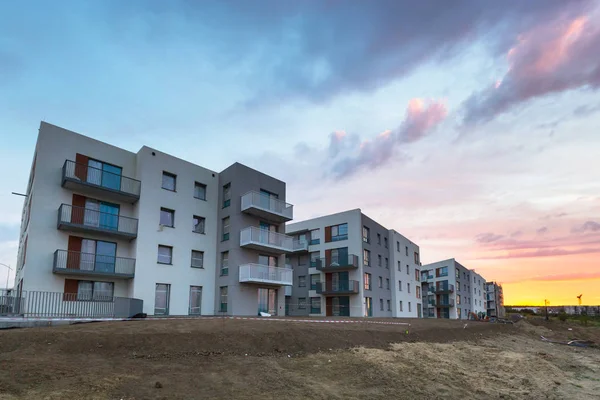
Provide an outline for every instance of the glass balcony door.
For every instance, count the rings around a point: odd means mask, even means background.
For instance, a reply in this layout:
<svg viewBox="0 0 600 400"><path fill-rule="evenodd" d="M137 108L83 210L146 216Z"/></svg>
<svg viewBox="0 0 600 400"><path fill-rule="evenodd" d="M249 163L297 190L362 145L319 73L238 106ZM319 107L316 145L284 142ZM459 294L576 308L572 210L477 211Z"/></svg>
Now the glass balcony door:
<svg viewBox="0 0 600 400"><path fill-rule="evenodd" d="M273 315L277 315L277 289L259 288L258 291L258 313L264 312Z"/></svg>

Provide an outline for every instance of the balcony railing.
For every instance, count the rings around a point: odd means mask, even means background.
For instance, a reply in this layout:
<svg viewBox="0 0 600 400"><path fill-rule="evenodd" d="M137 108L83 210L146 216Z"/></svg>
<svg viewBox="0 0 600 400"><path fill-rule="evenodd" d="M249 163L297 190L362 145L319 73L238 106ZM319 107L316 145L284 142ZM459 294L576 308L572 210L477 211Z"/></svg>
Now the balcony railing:
<svg viewBox="0 0 600 400"><path fill-rule="evenodd" d="M433 286L434 292L435 293L453 293L454 291L454 285L450 284L439 284L434 287Z"/></svg>
<svg viewBox="0 0 600 400"><path fill-rule="evenodd" d="M344 294L355 294L359 293L359 282L354 280L339 281L335 282L329 280L325 282L317 282L316 289L317 294L327 295Z"/></svg>
<svg viewBox="0 0 600 400"><path fill-rule="evenodd" d="M295 252L308 251L308 247L309 243L307 240L298 239L294 239L293 242L293 251Z"/></svg>
<svg viewBox="0 0 600 400"><path fill-rule="evenodd" d="M263 283L277 285L293 285L293 269L276 267L259 264L245 264L239 266L239 282L256 283Z"/></svg>
<svg viewBox="0 0 600 400"><path fill-rule="evenodd" d="M93 276L104 276L129 279L134 277L135 271L135 259L130 258L117 257L106 255L63 250L56 250L54 256L53 273Z"/></svg>
<svg viewBox="0 0 600 400"><path fill-rule="evenodd" d="M100 192L104 194L122 201L136 202L140 198L141 185L140 181L126 176L69 160L66 160L63 166L62 173L62 186L69 188L76 188L86 192L96 194Z"/></svg>
<svg viewBox="0 0 600 400"><path fill-rule="evenodd" d="M254 191L251 191L241 196L241 211L273 221L282 222L286 222L293 219L293 205L287 203L271 196Z"/></svg>
<svg viewBox="0 0 600 400"><path fill-rule="evenodd" d="M318 259L316 265L317 270L328 272L358 268L359 264L359 258L355 255L350 254L334 257L327 257Z"/></svg>
<svg viewBox="0 0 600 400"><path fill-rule="evenodd" d="M118 236L132 238L137 237L138 225L138 219L126 217L119 215L67 204L62 204L58 210L58 229L64 230L89 231L105 233L111 236Z"/></svg>
<svg viewBox="0 0 600 400"><path fill-rule="evenodd" d="M426 303L427 307L435 307L436 305L436 299L428 299Z"/></svg>
<svg viewBox="0 0 600 400"><path fill-rule="evenodd" d="M446 299L441 299L437 302L437 306L440 307L452 307L456 304L455 303L454 299L450 299L444 300Z"/></svg>
<svg viewBox="0 0 600 400"><path fill-rule="evenodd" d="M293 252L293 238L290 236L255 227L248 227L240 231L240 246L243 247L281 253L289 253Z"/></svg>

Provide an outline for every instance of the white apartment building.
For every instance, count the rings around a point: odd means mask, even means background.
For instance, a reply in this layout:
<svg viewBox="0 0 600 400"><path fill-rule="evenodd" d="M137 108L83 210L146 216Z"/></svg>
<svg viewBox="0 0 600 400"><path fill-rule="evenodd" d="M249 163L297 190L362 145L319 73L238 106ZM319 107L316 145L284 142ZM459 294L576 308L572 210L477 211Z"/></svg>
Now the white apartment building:
<svg viewBox="0 0 600 400"><path fill-rule="evenodd" d="M117 298L134 298L143 300L143 312L152 315L209 315L218 314L255 315L261 311L284 314L285 287L292 285L292 271L285 268L285 255L306 249L284 234L284 224L293 218L293 207L285 202L285 183L237 163L218 173L145 146L133 153L53 125L41 122L23 210L15 287L18 293L46 292L61 293L56 308Z"/></svg>
<svg viewBox="0 0 600 400"><path fill-rule="evenodd" d="M478 317L482 317L486 315L487 310L486 299L486 282L482 275L478 274L475 270L471 270L470 274L471 288L472 310Z"/></svg>

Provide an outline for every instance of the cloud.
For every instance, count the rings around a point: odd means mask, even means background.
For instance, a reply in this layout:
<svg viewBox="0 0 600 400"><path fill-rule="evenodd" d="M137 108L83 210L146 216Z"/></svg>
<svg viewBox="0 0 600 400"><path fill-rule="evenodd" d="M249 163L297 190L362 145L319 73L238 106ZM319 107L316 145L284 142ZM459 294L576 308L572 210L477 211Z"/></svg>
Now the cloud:
<svg viewBox="0 0 600 400"><path fill-rule="evenodd" d="M480 243L489 243L494 242L503 238L504 237L503 235L499 235L492 233L483 233L476 236L476 241Z"/></svg>
<svg viewBox="0 0 600 400"><path fill-rule="evenodd" d="M343 132L335 132L331 134L328 151L329 155L333 157L340 156L333 162L332 172L337 178L346 177L355 173L362 169L374 169L388 162L394 154L395 147L417 141L433 131L447 116L446 106L442 102L433 100L427 101L420 99L411 99L408 105L404 120L395 131L386 130L371 140L366 140L358 145L356 136L350 136Z"/></svg>
<svg viewBox="0 0 600 400"><path fill-rule="evenodd" d="M537 228L536 232L538 235L542 235L548 232L548 228L546 227L542 227L538 229Z"/></svg>
<svg viewBox="0 0 600 400"><path fill-rule="evenodd" d="M482 90L471 95L464 103L464 123L475 124L486 122L498 115L510 111L517 105L537 97L582 87L597 89L600 84L600 58L596 55L600 54L600 8L579 10L579 13L567 12L562 13L557 17L535 26L528 31L519 35L516 43L507 53L509 68L502 79Z"/></svg>
<svg viewBox="0 0 600 400"><path fill-rule="evenodd" d="M534 251L518 252L510 252L504 255L492 256L477 258L480 260L504 259L525 258L552 257L555 256L563 256L570 255L583 254L600 253L600 248L590 248L572 249L554 248L549 249L539 249Z"/></svg>
<svg viewBox="0 0 600 400"><path fill-rule="evenodd" d="M555 274L551 275L547 275L535 276L502 283L504 284L519 283L531 281L572 281L592 279L600 279L600 272L579 272L577 273Z"/></svg>
<svg viewBox="0 0 600 400"><path fill-rule="evenodd" d="M600 104L595 104L597 105L585 105L577 107L573 112L573 115L578 117L582 117L590 115L599 111L600 111Z"/></svg>
<svg viewBox="0 0 600 400"><path fill-rule="evenodd" d="M514 238L522 236L523 232L519 230L520 231L516 231L510 234L510 237L513 238Z"/></svg>
<svg viewBox="0 0 600 400"><path fill-rule="evenodd" d="M594 221L588 221L583 224L583 225L576 227L573 228L571 232L576 233L593 232L597 232L600 231L600 223L598 223Z"/></svg>

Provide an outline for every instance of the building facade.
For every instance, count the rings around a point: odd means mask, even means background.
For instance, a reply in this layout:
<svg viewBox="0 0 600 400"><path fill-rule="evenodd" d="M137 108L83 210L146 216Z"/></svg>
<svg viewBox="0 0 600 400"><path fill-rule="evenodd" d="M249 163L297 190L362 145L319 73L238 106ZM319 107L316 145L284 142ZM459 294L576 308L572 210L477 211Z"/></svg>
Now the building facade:
<svg viewBox="0 0 600 400"><path fill-rule="evenodd" d="M286 232L300 243L308 243L308 252L288 256L288 263L293 267L294 283L290 295L286 297L286 308L289 315L376 317L419 317L422 313L418 246L395 231L389 230L362 213L360 208L287 225Z"/></svg>
<svg viewBox="0 0 600 400"><path fill-rule="evenodd" d="M63 293L61 303L84 301L93 302L116 296L143 299L143 311L150 315L256 315L260 312L284 313L285 287L292 285L292 271L285 266L285 256L308 248L300 246L284 233L285 223L293 218L293 207L286 203L286 184L281 181L237 163L218 173L144 146L136 154L50 124L41 122L23 209L15 286L19 293L34 291Z"/></svg>
<svg viewBox="0 0 600 400"><path fill-rule="evenodd" d="M496 282L486 282L486 312L489 317L505 318L505 312L502 286Z"/></svg>

